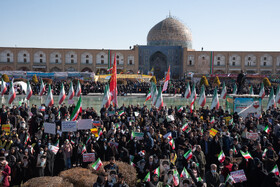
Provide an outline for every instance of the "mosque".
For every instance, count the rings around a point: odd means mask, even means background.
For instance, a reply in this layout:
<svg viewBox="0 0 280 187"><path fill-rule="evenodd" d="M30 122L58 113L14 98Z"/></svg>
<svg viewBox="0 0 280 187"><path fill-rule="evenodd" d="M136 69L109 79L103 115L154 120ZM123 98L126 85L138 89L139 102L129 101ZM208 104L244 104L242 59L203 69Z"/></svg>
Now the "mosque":
<svg viewBox="0 0 280 187"><path fill-rule="evenodd" d="M268 75L280 75L280 52L258 51L195 51L192 47L192 35L190 30L176 18L169 16L152 27L147 36L147 45L136 45L127 50L89 49L48 48L30 48L8 47L0 47L0 71L29 71L52 72L93 72L97 74L107 74L107 69L113 62L116 53L117 71L127 73L139 73L147 74L152 73L158 78L163 78L169 67L171 68L171 77L176 79L192 73L201 75L230 74L238 74L242 68L247 74Z"/></svg>

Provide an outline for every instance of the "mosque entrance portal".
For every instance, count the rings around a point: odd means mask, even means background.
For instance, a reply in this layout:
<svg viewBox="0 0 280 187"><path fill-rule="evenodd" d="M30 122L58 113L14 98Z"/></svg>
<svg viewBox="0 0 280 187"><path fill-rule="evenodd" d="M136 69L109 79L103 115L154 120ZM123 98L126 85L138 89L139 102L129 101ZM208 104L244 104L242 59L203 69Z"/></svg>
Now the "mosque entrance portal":
<svg viewBox="0 0 280 187"><path fill-rule="evenodd" d="M157 79L161 79L164 78L165 74L165 73L167 70L167 59L166 55L165 55L162 53L158 51L159 52L154 53L150 58L150 69L154 71L154 74Z"/></svg>

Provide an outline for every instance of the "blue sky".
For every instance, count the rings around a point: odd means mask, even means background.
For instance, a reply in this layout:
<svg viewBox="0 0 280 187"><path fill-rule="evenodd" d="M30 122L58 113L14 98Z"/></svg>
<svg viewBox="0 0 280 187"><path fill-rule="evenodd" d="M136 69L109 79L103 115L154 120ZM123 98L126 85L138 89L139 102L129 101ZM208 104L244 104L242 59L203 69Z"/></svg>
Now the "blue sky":
<svg viewBox="0 0 280 187"><path fill-rule="evenodd" d="M127 49L135 44L146 45L146 38L149 31L154 25L167 17L170 11L172 16L176 17L191 29L193 37L193 49L200 50L202 46L204 50L235 51L280 51L280 17L279 13L280 1L276 0L194 0L143 0L139 1L125 0L106 0L102 1L90 0L0 0L0 47L33 47L56 48L123 49Z"/></svg>

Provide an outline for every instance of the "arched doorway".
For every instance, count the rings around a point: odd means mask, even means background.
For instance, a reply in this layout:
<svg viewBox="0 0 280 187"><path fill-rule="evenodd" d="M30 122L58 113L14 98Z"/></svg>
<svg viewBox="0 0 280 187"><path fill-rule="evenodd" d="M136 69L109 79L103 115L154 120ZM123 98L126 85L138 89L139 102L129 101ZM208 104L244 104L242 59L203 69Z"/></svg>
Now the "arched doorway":
<svg viewBox="0 0 280 187"><path fill-rule="evenodd" d="M154 53L150 58L150 69L153 69L154 71L154 75L155 75L157 79L161 79L164 78L165 74L165 73L167 70L167 59L166 55L165 55L162 53L158 51L159 52Z"/></svg>
<svg viewBox="0 0 280 187"><path fill-rule="evenodd" d="M87 67L83 69L82 68L81 72L91 72L93 71L89 68Z"/></svg>

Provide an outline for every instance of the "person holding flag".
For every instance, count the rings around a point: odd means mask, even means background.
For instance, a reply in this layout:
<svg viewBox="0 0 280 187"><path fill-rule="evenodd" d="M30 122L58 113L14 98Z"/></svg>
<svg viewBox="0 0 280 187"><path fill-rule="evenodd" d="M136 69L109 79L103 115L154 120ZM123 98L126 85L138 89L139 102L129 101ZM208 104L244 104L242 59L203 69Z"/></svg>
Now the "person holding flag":
<svg viewBox="0 0 280 187"><path fill-rule="evenodd" d="M169 65L168 71L166 75L165 82L164 80L164 85L162 91L162 92L166 91L168 86L168 82L170 79L170 67Z"/></svg>

